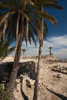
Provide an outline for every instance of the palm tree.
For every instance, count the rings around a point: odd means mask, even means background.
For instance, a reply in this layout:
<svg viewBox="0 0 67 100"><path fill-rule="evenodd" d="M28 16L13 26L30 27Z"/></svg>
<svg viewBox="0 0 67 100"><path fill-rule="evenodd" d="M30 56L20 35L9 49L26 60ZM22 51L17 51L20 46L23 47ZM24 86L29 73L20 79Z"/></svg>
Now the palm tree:
<svg viewBox="0 0 67 100"><path fill-rule="evenodd" d="M43 32L44 34L43 29L44 29L43 25L44 27L43 23L44 25L43 20L43 16L41 19L41 25L40 32L39 45L39 52L38 59L37 70L37 74L35 84L34 93L33 100L37 100L38 98L38 92L39 86L38 88L39 80L39 76L41 63L41 55L43 43ZM41 11L43 11L43 7L42 6ZM46 35L45 34L45 36L46 36Z"/></svg>
<svg viewBox="0 0 67 100"><path fill-rule="evenodd" d="M41 55L43 43L43 33L44 31L43 32L44 28L43 24L44 26L43 20L43 16L41 19L41 25L40 32L41 32L39 40L39 55L37 67L37 74L35 84L34 93L33 100L38 100L38 94L39 86L38 88L39 80L39 76L41 63ZM41 7L42 14L44 12L43 9L43 7L49 7L53 8L62 9L62 7L58 5L58 1L56 0L34 0L38 6L39 7ZM57 21L55 20L51 20L53 19L48 17L50 16L48 14L47 17L45 13L45 18L52 22L52 23L56 25ZM56 23L55 24L55 22L56 22Z"/></svg>
<svg viewBox="0 0 67 100"><path fill-rule="evenodd" d="M26 1L28 0L22 0L24 1L20 0L21 1L15 0L7 0L3 2L0 2L0 10L2 13L0 16L0 37L2 41L2 38L5 42L5 36L7 36L7 38L11 38L11 42L12 41L16 39L17 43L16 41L16 52L15 56L12 70L10 78L10 81L8 85L8 89L10 93L9 98L10 96L10 100L13 100L13 90L14 92L16 78L19 67L19 63L21 50L21 48L22 43L24 35L25 37L26 45L27 43L28 38L31 45L31 37L32 39L35 43L36 45L36 41L33 35L33 32L32 31L33 30L35 35L36 35L39 40L39 33L37 31L38 29L39 31L39 27L41 26L37 27L37 30L36 29L34 26L35 25L39 26L38 25L38 24L37 20L32 20L34 19L33 16L41 18L42 16L45 17L43 12L42 14L40 10L40 9L35 6L31 6L34 4L31 0ZM56 20L51 16L49 16L53 19L51 20ZM4 13L2 10L3 8L5 11ZM34 25L31 23L34 22ZM29 35L28 33L29 30ZM43 34L45 35L44 32ZM32 27L32 29L31 31L31 29ZM8 10L5 10L6 9ZM39 19L38 20L39 22Z"/></svg>
<svg viewBox="0 0 67 100"><path fill-rule="evenodd" d="M47 48L49 49L49 55L52 55L52 52L51 54L52 47Z"/></svg>
<svg viewBox="0 0 67 100"><path fill-rule="evenodd" d="M27 18L28 21L28 17L27 17L29 13L30 12L31 15L31 12L28 10L31 8L29 7L28 7L29 1L32 2L33 1L29 0L28 2L25 1L27 0L24 0L22 3L22 0L20 0L18 3L18 0L10 0L12 1L9 0L5 2L0 2L0 8L3 9L1 8L6 9L10 10L7 12L6 13L3 17L2 15L0 22L1 20L0 25L0 27L4 27L3 28L1 36L2 36L2 33L4 38L5 36L4 37L5 33L6 30L6 35L7 33L9 38L11 35L12 37L11 36L12 40L12 42L15 37L15 33L16 33L17 43L16 48L16 52L14 62L12 71L9 84L8 87L10 94L10 100L13 100L13 93L15 85L15 82L17 74L19 68L18 64L19 66L19 61L20 57L21 47L23 37L24 33L23 35L24 31L24 24L27 24L25 23ZM5 22L8 22L8 25L6 28L4 24L6 24L7 25ZM9 31L11 33L8 34L8 33ZM27 36L26 39L27 41Z"/></svg>
<svg viewBox="0 0 67 100"><path fill-rule="evenodd" d="M27 49L22 49L23 55L25 54L26 50Z"/></svg>

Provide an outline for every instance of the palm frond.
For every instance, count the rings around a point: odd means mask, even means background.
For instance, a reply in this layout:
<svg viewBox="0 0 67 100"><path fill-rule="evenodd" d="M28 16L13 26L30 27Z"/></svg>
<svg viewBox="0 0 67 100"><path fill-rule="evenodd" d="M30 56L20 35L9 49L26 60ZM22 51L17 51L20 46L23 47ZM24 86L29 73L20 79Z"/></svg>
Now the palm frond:
<svg viewBox="0 0 67 100"><path fill-rule="evenodd" d="M53 2L49 2L45 4L44 7L51 8L55 8L61 10L63 9L63 7Z"/></svg>
<svg viewBox="0 0 67 100"><path fill-rule="evenodd" d="M8 14L5 14L0 22L0 27L5 23L8 18L10 14L10 12L6 13Z"/></svg>
<svg viewBox="0 0 67 100"><path fill-rule="evenodd" d="M12 43L11 42L9 38L8 40L4 42L5 41L1 42L0 43L0 60L1 60L14 50L15 47L8 48L10 47L8 46Z"/></svg>
<svg viewBox="0 0 67 100"><path fill-rule="evenodd" d="M28 38L28 34L29 30L28 19L26 17L26 22L25 33L26 44L27 46Z"/></svg>
<svg viewBox="0 0 67 100"><path fill-rule="evenodd" d="M17 22L16 33L16 39L18 42L18 38L19 28L19 23L20 17L20 13L18 13Z"/></svg>
<svg viewBox="0 0 67 100"><path fill-rule="evenodd" d="M36 41L33 34L31 29L29 27L29 35L35 44L36 47Z"/></svg>
<svg viewBox="0 0 67 100"><path fill-rule="evenodd" d="M5 38L5 34L8 22L7 24L7 20L4 25L3 32L3 41Z"/></svg>
<svg viewBox="0 0 67 100"><path fill-rule="evenodd" d="M52 23L56 25L57 25L57 21L53 16L49 14L45 11L40 12L42 11L40 11L36 11L38 12L33 12L31 13L37 17L42 18L43 16L43 19L47 19L48 20Z"/></svg>
<svg viewBox="0 0 67 100"><path fill-rule="evenodd" d="M58 0L33 0L34 3L38 6L43 7L41 6L46 7L56 8L62 10L64 8L62 6L58 5Z"/></svg>
<svg viewBox="0 0 67 100"><path fill-rule="evenodd" d="M12 48L8 48L1 52L2 54L0 57L0 61L1 61L11 53L14 51L15 47L10 47Z"/></svg>
<svg viewBox="0 0 67 100"><path fill-rule="evenodd" d="M11 9L10 3L9 5L7 2L4 2L0 1L0 9L7 9L13 11L12 7Z"/></svg>
<svg viewBox="0 0 67 100"><path fill-rule="evenodd" d="M1 43L2 35L2 30L0 30L0 41Z"/></svg>

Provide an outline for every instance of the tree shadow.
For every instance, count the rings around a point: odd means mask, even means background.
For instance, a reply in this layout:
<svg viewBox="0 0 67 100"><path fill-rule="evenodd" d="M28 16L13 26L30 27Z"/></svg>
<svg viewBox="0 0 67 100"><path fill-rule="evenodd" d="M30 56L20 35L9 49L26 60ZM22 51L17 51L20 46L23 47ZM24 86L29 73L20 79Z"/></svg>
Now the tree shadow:
<svg viewBox="0 0 67 100"><path fill-rule="evenodd" d="M23 96L24 100L30 100L28 98L23 91L22 87L22 83L23 79L21 77L21 84L20 88L22 96Z"/></svg>
<svg viewBox="0 0 67 100"><path fill-rule="evenodd" d="M22 75L27 74L30 78L34 80L36 77L35 67L35 63L32 61L27 61L29 62L19 63L19 65L20 67L18 71L17 77L21 77L19 76ZM5 81L4 85L5 83L5 88L6 88L9 81L12 69L13 63L14 62L2 62L4 63L0 64L0 82L1 84L4 80ZM20 88L22 96L23 96L24 100L29 100L27 96L25 94L22 87L22 84L21 84ZM21 82L22 83L22 79Z"/></svg>
<svg viewBox="0 0 67 100"><path fill-rule="evenodd" d="M61 94L55 92L51 90L46 87L47 90L55 95L63 100L67 100L67 97Z"/></svg>
<svg viewBox="0 0 67 100"><path fill-rule="evenodd" d="M10 75L12 70L13 62L2 62L4 63L0 64L0 83L2 83L2 81L9 81Z"/></svg>
<svg viewBox="0 0 67 100"><path fill-rule="evenodd" d="M29 62L19 63L20 67L19 72L18 70L18 75L16 76L20 76L22 74L27 74L31 79L35 80L36 78L35 65L36 64L32 61L27 61Z"/></svg>
<svg viewBox="0 0 67 100"><path fill-rule="evenodd" d="M18 77L22 74L27 74L31 79L35 80L36 76L35 67L35 63L32 61L27 61L29 62L19 63L19 65L20 67L18 71L17 77ZM12 70L13 62L2 62L4 63L0 64L0 82L1 84L3 80L4 81L5 79L5 81L9 81L11 72Z"/></svg>

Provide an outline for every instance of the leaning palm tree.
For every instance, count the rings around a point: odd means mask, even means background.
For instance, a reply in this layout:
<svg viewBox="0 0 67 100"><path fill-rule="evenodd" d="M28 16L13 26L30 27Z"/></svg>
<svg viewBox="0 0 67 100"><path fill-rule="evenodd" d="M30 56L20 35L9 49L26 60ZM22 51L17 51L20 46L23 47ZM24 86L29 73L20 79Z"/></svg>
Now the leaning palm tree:
<svg viewBox="0 0 67 100"><path fill-rule="evenodd" d="M43 32L44 28L43 17L41 19L41 27L39 32L42 34L40 34L39 43L39 55L37 67L37 73L35 85L34 91L34 95L33 100L38 100L38 94L39 86L38 88L39 80L40 67L41 65L40 66L41 62L41 55L43 43L43 34L44 30ZM32 1L36 2L36 6L40 7L40 8L43 14L44 10L43 12L43 7L48 7L60 9L64 9L62 7L58 5L58 1L56 0L34 0ZM56 20L52 20L52 18L49 18L49 15L45 14L45 18L52 22L52 23L56 25L57 23L57 21ZM47 15L47 16L46 17L46 15Z"/></svg>
<svg viewBox="0 0 67 100"><path fill-rule="evenodd" d="M22 37L25 37L26 45L27 43L28 38L31 45L31 37L32 39L35 43L36 45L36 41L33 35L33 33L34 31L34 33L38 39L39 41L39 33L37 31L39 30L40 26L36 28L38 29L36 30L37 29L33 26L38 26L38 23L36 19L35 21L33 17L33 16L38 17L38 18L37 18L39 22L39 17L40 19L43 15L44 18L45 16L44 17L45 12L43 13L41 13L40 9L34 5L33 7L33 3L34 4L31 0L26 1L28 0L22 0L24 1L20 0L21 1L15 0L7 0L3 2L0 2L0 11L4 14L0 15L0 37L1 41L3 39L5 42L5 36L7 36L7 38L11 38L11 42L16 39L16 45L15 52L16 50L14 61L12 70L9 83L8 85L8 89L10 93L9 98L11 99L9 100L13 100L14 96L13 98L13 92L15 87L15 83L17 75L18 70L19 68L19 64L21 49L22 42L24 38ZM55 20L54 17L50 16L49 15L49 20L51 17L53 21ZM3 8L5 11L4 13L2 10ZM34 25L31 23L34 22ZM29 30L29 35L28 33ZM43 34L45 35L44 32ZM6 9L8 10L5 10ZM33 29L33 32L32 31Z"/></svg>
<svg viewBox="0 0 67 100"><path fill-rule="evenodd" d="M1 18L0 23L0 28L3 27L3 30L1 30L1 35L0 33L1 37L0 35L1 38L3 34L3 40L5 37L5 30L7 35L8 34L8 37L11 37L12 41L13 41L15 37L15 32L16 34L16 41L17 39L16 52L14 62L12 71L9 84L8 87L10 94L10 100L14 99L13 98L13 93L15 85L15 82L17 74L19 67L19 65L18 67L20 57L21 47L22 42L24 33L24 25L26 22L26 18L28 21L28 16L27 18L29 11L30 7L28 7L29 1L27 3L26 0L24 0L22 3L22 0L20 0L18 3L18 0L14 1L16 0L10 0L12 1L9 0L5 2L0 2L0 8L3 9L1 8L6 9L10 10L9 11L5 13L6 14L1 17L0 18ZM26 11L27 8L28 11ZM29 29L27 28L26 28L27 30ZM34 37L33 40L35 40ZM8 27L7 25L8 22ZM27 41L27 36L26 39ZM7 33L9 32L9 34ZM30 1L31 3L31 0ZM31 12L30 13L31 15ZM28 28L28 25L27 26ZM28 37L28 34L27 35Z"/></svg>

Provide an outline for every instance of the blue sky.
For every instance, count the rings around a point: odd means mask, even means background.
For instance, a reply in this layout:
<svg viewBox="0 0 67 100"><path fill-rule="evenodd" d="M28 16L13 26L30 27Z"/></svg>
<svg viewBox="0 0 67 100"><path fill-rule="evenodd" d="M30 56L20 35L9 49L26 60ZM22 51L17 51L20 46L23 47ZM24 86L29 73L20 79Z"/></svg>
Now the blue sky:
<svg viewBox="0 0 67 100"><path fill-rule="evenodd" d="M63 10L51 9L46 9L47 12L55 17L58 21L58 26L53 25L53 24L48 21L46 21L49 31L48 30L47 40L45 41L44 39L43 48L42 55L48 55L49 53L48 47L51 46L53 47L52 52L55 56L59 58L63 58L66 59L67 57L67 0L58 0L60 5L65 8ZM28 42L28 46L27 48L25 42L23 42L22 47L22 48L26 48L27 50L25 54L25 55L29 55L33 56L38 55L38 49L39 45L37 42L37 46L36 48L34 44L33 41L31 46Z"/></svg>
<svg viewBox="0 0 67 100"><path fill-rule="evenodd" d="M52 24L48 22L47 23L49 30L48 37L53 36L61 36L67 34L66 31L67 33L67 0L58 0L60 5L65 8L63 10L51 9L46 9L48 13L54 16L58 21L58 26L57 27Z"/></svg>

